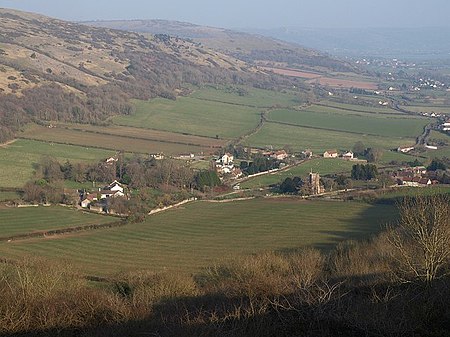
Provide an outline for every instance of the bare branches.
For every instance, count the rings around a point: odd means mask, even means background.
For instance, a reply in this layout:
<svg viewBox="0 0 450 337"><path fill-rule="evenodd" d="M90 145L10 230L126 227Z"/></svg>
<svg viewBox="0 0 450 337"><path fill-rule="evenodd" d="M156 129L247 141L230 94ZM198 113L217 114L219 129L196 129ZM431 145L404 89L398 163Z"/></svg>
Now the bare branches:
<svg viewBox="0 0 450 337"><path fill-rule="evenodd" d="M403 202L399 205L400 213L400 218L397 228L389 228L389 241L396 249L397 254L394 257L398 263L400 274L408 278L408 274L430 283L442 274L443 266L449 261L450 255L450 198L444 195L428 197L421 196L405 198Z"/></svg>

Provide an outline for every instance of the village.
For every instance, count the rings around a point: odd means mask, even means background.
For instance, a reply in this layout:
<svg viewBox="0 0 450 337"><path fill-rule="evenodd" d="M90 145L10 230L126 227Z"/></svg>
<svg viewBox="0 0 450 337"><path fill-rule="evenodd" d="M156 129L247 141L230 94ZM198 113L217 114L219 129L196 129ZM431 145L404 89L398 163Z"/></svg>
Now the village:
<svg viewBox="0 0 450 337"><path fill-rule="evenodd" d="M284 150L276 150L270 151L252 148L243 148L246 158L237 158L230 152L225 152L220 155L212 157L206 157L202 155L186 154L177 156L176 160L191 164L197 161L209 161L209 166L217 175L221 184L236 192L241 191L241 183L250 179L260 176L274 174L281 171L287 170L313 159L342 160L354 163L353 167L358 166L364 167L365 165L377 167L368 163L367 159L357 158L353 151L328 150L318 155L314 155L312 151L308 149L296 154L291 154ZM93 212L115 214L120 215L121 212L115 209L118 199L131 200L133 189L118 180L114 180L105 186L79 191L79 207ZM391 168L384 168L382 174L384 178L383 187L425 187L435 185L440 183L435 171L429 171L424 165L406 166L402 165ZM328 193L321 172L310 171L305 181L308 187L307 195L322 195ZM108 166L117 165L118 157L111 157L104 160L104 165ZM148 155L152 160L161 161L167 159L163 153ZM411 147L399 147L397 151L407 153L415 149ZM378 172L368 178L373 181L377 181L380 174ZM348 172L345 179L361 179ZM264 164L259 166L253 164L259 161ZM229 193L225 187L224 192ZM331 178L324 176L327 180ZM160 207L169 205L160 205Z"/></svg>

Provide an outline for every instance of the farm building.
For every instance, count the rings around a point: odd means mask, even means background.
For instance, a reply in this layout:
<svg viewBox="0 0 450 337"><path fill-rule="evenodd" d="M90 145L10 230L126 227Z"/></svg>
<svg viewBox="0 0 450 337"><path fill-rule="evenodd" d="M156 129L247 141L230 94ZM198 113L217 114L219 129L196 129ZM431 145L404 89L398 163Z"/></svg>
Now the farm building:
<svg viewBox="0 0 450 337"><path fill-rule="evenodd" d="M85 195L80 204L82 208L88 208L91 203L95 201L97 201L97 195L92 194L89 194Z"/></svg>
<svg viewBox="0 0 450 337"><path fill-rule="evenodd" d="M431 180L429 178L413 177L404 177L398 179L398 184L403 186L414 187L421 187L428 186L432 184Z"/></svg>
<svg viewBox="0 0 450 337"><path fill-rule="evenodd" d="M399 147L397 150L398 152L407 153L413 150L414 150L415 147L413 146L405 146L403 147Z"/></svg>
<svg viewBox="0 0 450 337"><path fill-rule="evenodd" d="M450 132L450 121L448 121L444 123L441 125L443 131Z"/></svg>
<svg viewBox="0 0 450 337"><path fill-rule="evenodd" d="M289 155L288 154L285 150L282 150L274 152L269 156L272 158L278 160L282 160L286 159Z"/></svg>
<svg viewBox="0 0 450 337"><path fill-rule="evenodd" d="M156 153L154 154L150 154L149 157L154 159L157 160L161 160L165 158L165 157L163 153Z"/></svg>
<svg viewBox="0 0 450 337"><path fill-rule="evenodd" d="M339 154L338 153L336 150L327 150L329 151L325 151L323 155L324 158L337 158Z"/></svg>

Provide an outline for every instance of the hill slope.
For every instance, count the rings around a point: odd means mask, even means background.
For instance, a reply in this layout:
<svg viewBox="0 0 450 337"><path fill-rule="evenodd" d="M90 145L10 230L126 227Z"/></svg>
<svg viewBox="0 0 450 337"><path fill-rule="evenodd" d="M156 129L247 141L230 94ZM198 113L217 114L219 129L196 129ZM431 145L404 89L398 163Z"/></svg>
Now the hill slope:
<svg viewBox="0 0 450 337"><path fill-rule="evenodd" d="M10 139L13 133L29 120L50 120L84 122L98 122L113 114L129 114L131 107L127 102L129 98L137 98L146 99L157 96L173 98L183 89L183 83L201 84L205 83L264 82L266 77L255 68L242 61L235 58L201 46L197 43L184 39L170 37L166 35L146 36L136 33L92 27L58 20L35 14L0 8L0 96L0 142Z"/></svg>
<svg viewBox="0 0 450 337"><path fill-rule="evenodd" d="M250 34L226 29L211 27L201 26L183 22L162 20L121 20L117 21L100 21L86 22L86 24L98 27L104 27L143 33L158 34L167 34L191 39L196 42L220 52L254 64L263 64L269 62L278 62L290 67L295 67L308 70L339 71L354 71L354 67L347 63L332 58L320 52L299 46L299 45L259 35Z"/></svg>

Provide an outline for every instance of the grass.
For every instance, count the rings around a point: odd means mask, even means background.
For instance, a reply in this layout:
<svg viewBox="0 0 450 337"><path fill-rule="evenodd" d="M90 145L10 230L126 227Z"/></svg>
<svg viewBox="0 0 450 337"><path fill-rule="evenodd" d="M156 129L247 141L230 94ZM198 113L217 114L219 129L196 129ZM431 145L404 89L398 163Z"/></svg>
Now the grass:
<svg viewBox="0 0 450 337"><path fill-rule="evenodd" d="M270 120L303 126L321 128L330 130L390 137L415 137L421 134L428 121L427 119L390 117L385 115L381 117L374 115L352 113L348 112L344 114L341 112L335 113L324 107L319 107L319 109L315 108L301 111L291 110L276 110L270 113L269 118Z"/></svg>
<svg viewBox="0 0 450 337"><path fill-rule="evenodd" d="M242 96L240 96L236 91L226 87L206 87L195 91L190 97L205 100L211 100L226 103L244 105L261 108L277 106L288 107L298 105L302 103L302 97L292 93L284 93L248 87L237 87L244 90L248 93Z"/></svg>
<svg viewBox="0 0 450 337"><path fill-rule="evenodd" d="M0 191L0 202L8 201L13 200L17 200L21 198L20 194L16 192L12 192Z"/></svg>
<svg viewBox="0 0 450 337"><path fill-rule="evenodd" d="M66 259L79 266L83 272L99 275L105 275L125 270L146 269L157 271L166 270L189 272L195 272L203 268L232 257L247 255L269 250L289 252L310 245L322 248L328 248L345 239L366 237L380 230L380 226L396 217L396 211L393 206L383 205L372 206L364 203L350 202L301 201L293 199L255 199L247 201L224 203L195 202L171 211L150 216L144 223L130 224L123 227L86 232L81 234L50 239L37 239L8 243L0 243L0 254L5 257L16 258L26 255L44 256L49 258Z"/></svg>
<svg viewBox="0 0 450 337"><path fill-rule="evenodd" d="M426 156L432 159L436 157L445 157L450 158L450 134L437 131L431 131L430 138L430 140L435 140L440 141L446 144L442 146L438 146L438 150L428 150L425 152Z"/></svg>
<svg viewBox="0 0 450 337"><path fill-rule="evenodd" d="M39 162L42 157L47 155L52 156L62 162L69 160L72 162L90 162L97 161L115 154L115 151L110 151L79 146L75 146L59 144L52 144L45 142L21 139L5 147L0 147L0 187L14 187L12 188L22 187L28 180L32 179L34 170L33 165Z"/></svg>
<svg viewBox="0 0 450 337"><path fill-rule="evenodd" d="M395 151L384 151L382 156L380 160L380 163L387 164L393 161L396 161L400 163L403 162L412 162L416 159L421 162L425 162L426 160L427 159L417 156L403 153Z"/></svg>
<svg viewBox="0 0 450 337"><path fill-rule="evenodd" d="M263 148L272 146L276 148L282 148L286 145L291 146L294 150L299 151L306 149L310 149L317 153L323 152L330 149L347 150L352 149L355 143L360 140L368 147L372 147L384 149L396 148L400 146L415 144L415 139L406 137L402 138L351 134L346 132L321 130L310 128L272 123L266 123L261 130L244 141L244 145L259 147Z"/></svg>
<svg viewBox="0 0 450 337"><path fill-rule="evenodd" d="M337 110L347 109L352 110L359 112L374 114L393 114L404 115L404 114L385 106L379 105L378 104L379 101L384 99L379 97L373 96L357 96L362 97L365 101L370 101L378 105L373 106L357 104L357 100L354 104L336 102L334 101L325 101L320 103L331 109L334 108Z"/></svg>
<svg viewBox="0 0 450 337"><path fill-rule="evenodd" d="M210 147L220 147L226 143L222 140L218 140L214 138L194 136L156 130L122 126L116 125L100 126L85 124L56 124L60 127L73 130L79 130L86 131L98 134L114 135L126 138L131 138L130 141L135 138L153 141L184 144L209 148Z"/></svg>
<svg viewBox="0 0 450 337"><path fill-rule="evenodd" d="M449 114L450 112L450 106L438 106L430 104L426 105L422 105L424 106L419 105L411 106L402 106L403 109L419 113L426 113L424 112L430 113L434 113L438 114L442 113Z"/></svg>
<svg viewBox="0 0 450 337"><path fill-rule="evenodd" d="M317 159L312 159L290 169L274 173L252 178L240 184L241 188L254 188L268 186L283 181L285 178L298 176L305 178L311 170L323 176L328 174L341 173L349 174L355 162L338 159L328 159L321 158Z"/></svg>
<svg viewBox="0 0 450 337"><path fill-rule="evenodd" d="M26 234L44 231L80 226L96 224L102 224L114 221L114 218L105 216L87 213L58 206L46 207L41 207L17 208L12 208L0 209L0 237L5 238L22 234Z"/></svg>
<svg viewBox="0 0 450 337"><path fill-rule="evenodd" d="M395 190L387 193L382 196L383 199L393 199L399 197L410 196L414 197L423 195L428 196L439 194L450 194L450 187L448 186L436 185L438 186L429 186L425 188L403 187L396 188Z"/></svg>
<svg viewBox="0 0 450 337"><path fill-rule="evenodd" d="M112 119L115 124L129 126L161 130L180 133L213 137L217 136L222 139L236 138L243 134L248 132L256 127L260 119L261 110L256 108L249 107L217 102L211 102L188 97L181 97L174 101L160 98L149 101L143 101L135 100L134 103L136 109L135 113L129 116L118 116Z"/></svg>
<svg viewBox="0 0 450 337"><path fill-rule="evenodd" d="M87 132L80 130L60 128L50 128L39 126L34 126L19 135L20 137L43 141L51 142L96 148L107 149L115 151L121 151L146 154L162 152L166 154L176 154L190 152L198 153L212 150L211 148L194 145L172 143L136 138L131 138L126 136L122 137L114 134L110 134Z"/></svg>

